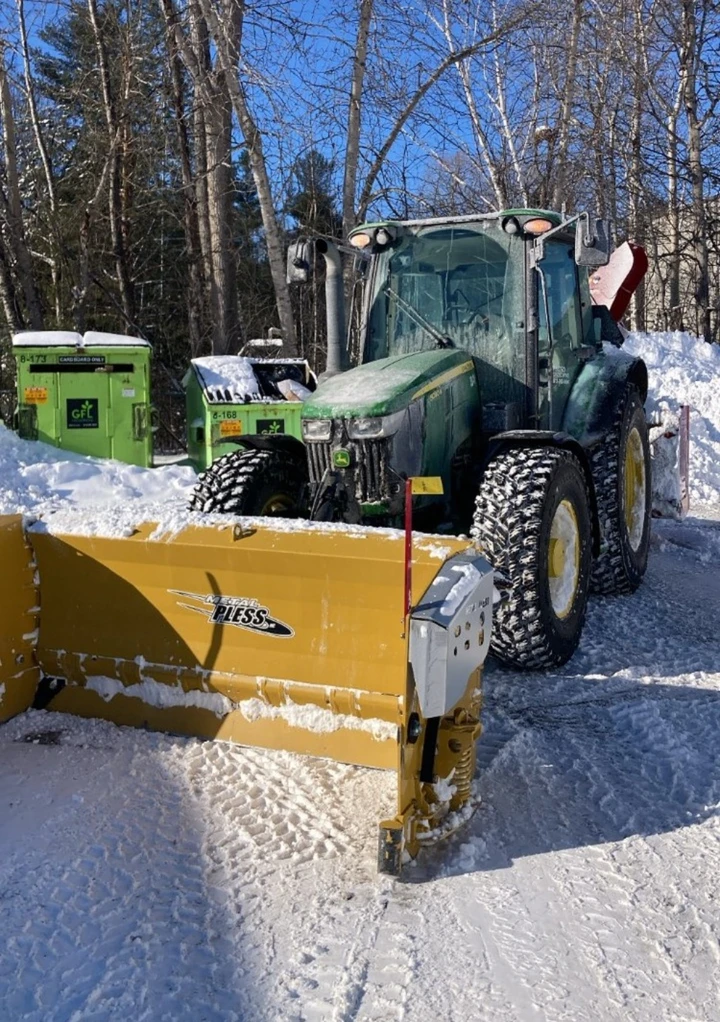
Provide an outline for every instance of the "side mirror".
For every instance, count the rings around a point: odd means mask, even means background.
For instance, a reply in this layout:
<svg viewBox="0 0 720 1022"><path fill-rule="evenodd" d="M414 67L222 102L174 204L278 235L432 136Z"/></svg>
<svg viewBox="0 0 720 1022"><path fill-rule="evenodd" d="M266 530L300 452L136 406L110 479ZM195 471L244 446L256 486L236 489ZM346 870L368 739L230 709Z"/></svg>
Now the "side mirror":
<svg viewBox="0 0 720 1022"><path fill-rule="evenodd" d="M575 261L578 266L595 267L603 266L608 263L610 255L609 222L601 219L594 219L592 229L589 216L584 213L579 219L575 237Z"/></svg>
<svg viewBox="0 0 720 1022"><path fill-rule="evenodd" d="M287 283L307 283L309 279L312 257L313 257L312 242L305 240L299 240L289 245L287 256L287 268L286 277Z"/></svg>

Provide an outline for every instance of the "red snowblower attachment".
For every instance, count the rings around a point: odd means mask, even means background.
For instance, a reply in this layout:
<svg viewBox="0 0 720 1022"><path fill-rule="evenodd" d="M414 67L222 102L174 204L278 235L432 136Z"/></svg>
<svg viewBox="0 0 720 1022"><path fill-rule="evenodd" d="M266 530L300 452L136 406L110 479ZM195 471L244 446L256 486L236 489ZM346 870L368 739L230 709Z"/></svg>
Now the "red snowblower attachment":
<svg viewBox="0 0 720 1022"><path fill-rule="evenodd" d="M613 320L619 322L628 308L630 300L648 270L648 259L645 251L641 246L631 242L625 242L613 252L608 263L594 271L590 277L590 290L594 304L606 306Z"/></svg>

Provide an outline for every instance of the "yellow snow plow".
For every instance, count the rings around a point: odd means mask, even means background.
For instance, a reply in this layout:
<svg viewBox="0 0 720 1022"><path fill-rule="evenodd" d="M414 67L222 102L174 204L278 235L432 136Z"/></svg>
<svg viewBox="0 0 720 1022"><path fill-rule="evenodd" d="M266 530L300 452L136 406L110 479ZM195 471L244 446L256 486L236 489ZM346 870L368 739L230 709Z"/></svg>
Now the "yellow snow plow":
<svg viewBox="0 0 720 1022"><path fill-rule="evenodd" d="M21 516L0 516L0 565L3 583L0 587L0 722L28 709L33 702L40 678L40 671L36 661L38 596L33 556L23 533Z"/></svg>
<svg viewBox="0 0 720 1022"><path fill-rule="evenodd" d="M416 539L412 552L414 605L408 615L404 608L405 546L402 534L341 526L306 526L292 531L280 522L191 527L165 537L152 525L138 526L131 537L115 538L51 533L36 524L24 535L17 517L2 524L0 555L11 567L3 589L3 616L15 638L3 639L1 679L11 697L5 717L30 705L132 725L329 758L398 772L398 813L380 825L380 869L397 874L403 861L449 824L469 796L480 724L481 670L490 640L493 585L492 571L471 543L453 538Z"/></svg>

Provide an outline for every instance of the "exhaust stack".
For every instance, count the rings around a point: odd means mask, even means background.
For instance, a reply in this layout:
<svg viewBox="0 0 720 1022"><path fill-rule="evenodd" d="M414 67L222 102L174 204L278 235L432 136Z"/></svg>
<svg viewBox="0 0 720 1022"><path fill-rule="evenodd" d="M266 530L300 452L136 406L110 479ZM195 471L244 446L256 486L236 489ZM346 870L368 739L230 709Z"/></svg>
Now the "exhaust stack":
<svg viewBox="0 0 720 1022"><path fill-rule="evenodd" d="M327 239L319 238L315 243L316 251L323 256L326 267L326 281L325 285L327 333L327 356L326 369L320 380L329 378L348 369L345 339L345 322L342 262L340 253L336 245Z"/></svg>

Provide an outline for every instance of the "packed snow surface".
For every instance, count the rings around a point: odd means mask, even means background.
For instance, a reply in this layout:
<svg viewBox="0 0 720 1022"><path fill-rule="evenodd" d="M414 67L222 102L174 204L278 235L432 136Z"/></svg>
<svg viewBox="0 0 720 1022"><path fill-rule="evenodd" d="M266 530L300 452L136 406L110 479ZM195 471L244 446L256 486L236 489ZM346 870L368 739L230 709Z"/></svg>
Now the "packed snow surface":
<svg viewBox="0 0 720 1022"><path fill-rule="evenodd" d="M720 1017L720 916L716 883L720 870L720 495L718 488L720 416L710 381L717 354L684 337L630 338L650 363L652 400L693 406L693 498L707 502L682 522L654 521L648 576L633 596L591 599L581 649L558 671L524 675L487 666L474 798L458 831L424 851L399 884L376 874L377 822L396 812L393 774L275 752L146 732L46 711L29 711L0 727L0 1019L10 1022L113 1022L117 1019L183 1022L530 1022L716 1022ZM99 523L122 510L180 523L193 476L177 466L147 472L23 442L0 427L0 510ZM114 686L95 678L96 691L111 699ZM665 385L674 373L679 393Z"/></svg>

